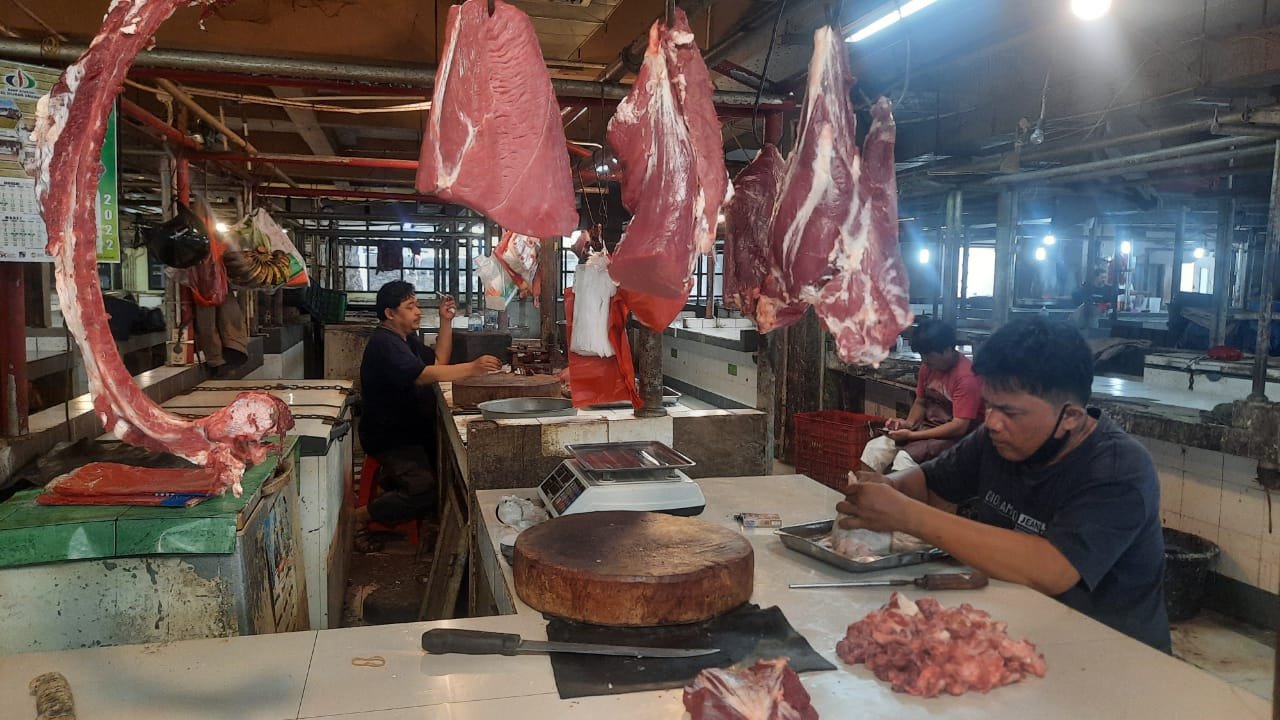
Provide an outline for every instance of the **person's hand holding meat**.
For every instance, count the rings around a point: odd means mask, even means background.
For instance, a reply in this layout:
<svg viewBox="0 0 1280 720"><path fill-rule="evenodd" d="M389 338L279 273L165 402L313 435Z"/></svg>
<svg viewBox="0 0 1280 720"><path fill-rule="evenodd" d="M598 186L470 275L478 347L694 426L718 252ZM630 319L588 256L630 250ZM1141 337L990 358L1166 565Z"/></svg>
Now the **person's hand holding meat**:
<svg viewBox="0 0 1280 720"><path fill-rule="evenodd" d="M502 366L501 360L494 356L490 355L483 355L467 364L471 369L471 375L479 375L496 372L500 370Z"/></svg>
<svg viewBox="0 0 1280 720"><path fill-rule="evenodd" d="M916 430L904 428L890 430L886 435L896 443L906 443L918 439Z"/></svg>
<svg viewBox="0 0 1280 720"><path fill-rule="evenodd" d="M889 418L885 424L885 429L891 432L909 428L910 424L908 420L903 418Z"/></svg>
<svg viewBox="0 0 1280 720"><path fill-rule="evenodd" d="M440 300L439 307L440 326L450 325L457 314L457 308L455 299L451 296L447 295L443 295Z"/></svg>
<svg viewBox="0 0 1280 720"><path fill-rule="evenodd" d="M871 473L860 473L860 482L852 484L847 488L845 500L837 504L837 510L840 514L839 526L844 529L865 529L880 532L904 531L910 533L914 507L921 504L903 494L887 482L861 482L861 475L871 475Z"/></svg>

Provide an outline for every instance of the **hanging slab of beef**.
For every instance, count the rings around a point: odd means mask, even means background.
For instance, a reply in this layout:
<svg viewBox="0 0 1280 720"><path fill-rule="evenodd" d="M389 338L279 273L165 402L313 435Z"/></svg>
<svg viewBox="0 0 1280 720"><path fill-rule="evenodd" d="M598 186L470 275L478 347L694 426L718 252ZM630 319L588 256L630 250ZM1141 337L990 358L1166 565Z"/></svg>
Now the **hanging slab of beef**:
<svg viewBox="0 0 1280 720"><path fill-rule="evenodd" d="M562 618L606 626L653 626L692 623L712 618L749 601L753 587L754 557L751 545L740 534L697 519L645 512L608 511L566 515L529 528L517 536L513 566L515 589L522 600L535 609Z"/></svg>
<svg viewBox="0 0 1280 720"><path fill-rule="evenodd" d="M439 63L416 182L417 190L475 209L509 231L540 238L570 235L578 223L561 115L532 23L526 13L500 0L494 0L494 14L489 16L485 0L470 0L450 8L445 33L445 46Z"/></svg>
<svg viewBox="0 0 1280 720"><path fill-rule="evenodd" d="M711 101L713 87L683 10L675 9L672 27L657 20L651 28L645 57L632 91L619 105L609 124L607 140L618 156L622 171L622 201L633 217L613 257L609 273L626 290L663 298L683 299L689 295L693 265L699 252L709 252L714 245L718 213L730 189L724 164L720 124ZM659 333L670 321L641 317L645 324Z"/></svg>
<svg viewBox="0 0 1280 720"><path fill-rule="evenodd" d="M185 0L115 0L107 11L101 30L84 55L64 72L50 94L39 100L27 171L35 177L37 199L48 233L47 251L54 259L56 285L64 320L82 353L95 411L105 430L128 442L151 450L169 452L215 471L220 486L240 493L240 479L246 465L262 462L273 445L270 440L294 427L288 405L268 393L240 393L230 405L198 421L186 421L161 409L135 385L121 359L109 329L97 272L95 192L101 170L100 157L108 116L127 72L138 52L151 44L155 31L177 7L189 5Z"/></svg>
<svg viewBox="0 0 1280 720"><path fill-rule="evenodd" d="M703 670L683 692L683 704L693 720L818 720L819 715L810 703L810 697L796 672L789 667L786 657L769 661L759 660L751 668L723 669L718 668Z"/></svg>
<svg viewBox="0 0 1280 720"><path fill-rule="evenodd" d="M797 303L814 304L825 327L835 335L838 354L845 362L878 365L899 333L911 322L907 277L898 249L896 197L893 156L895 133L890 104L882 99L873 109L873 123L862 155L856 144L856 118L848 96L852 84L844 42L829 25L816 30L798 146L788 159L786 173L770 224L770 246L777 263L777 274L765 278L756 319L765 332L798 320L804 313Z"/></svg>
<svg viewBox="0 0 1280 720"><path fill-rule="evenodd" d="M770 217L785 173L785 163L778 149L773 144L766 144L752 161L733 180L734 195L725 207L724 292L726 303L748 315L754 315L762 285L774 266L769 244Z"/></svg>

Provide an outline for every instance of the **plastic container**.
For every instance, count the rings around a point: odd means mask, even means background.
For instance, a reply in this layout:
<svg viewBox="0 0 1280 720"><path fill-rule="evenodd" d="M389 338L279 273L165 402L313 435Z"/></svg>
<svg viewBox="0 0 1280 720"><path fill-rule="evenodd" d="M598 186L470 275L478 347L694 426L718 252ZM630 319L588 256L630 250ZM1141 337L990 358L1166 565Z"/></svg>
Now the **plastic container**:
<svg viewBox="0 0 1280 720"><path fill-rule="evenodd" d="M345 320L348 298L345 292L332 290L313 285L308 287L306 302L314 314L321 322L330 323L340 323Z"/></svg>
<svg viewBox="0 0 1280 720"><path fill-rule="evenodd" d="M842 490L847 486L848 472L859 469L861 455L874 430L884 426L886 418L844 411L830 410L795 414L794 441L796 470L834 489Z"/></svg>
<svg viewBox="0 0 1280 720"><path fill-rule="evenodd" d="M1220 553L1220 549L1215 543L1191 534L1168 528L1164 528L1166 570L1165 579L1166 604L1169 622L1177 622L1192 618L1199 612L1206 592L1208 576L1212 565Z"/></svg>

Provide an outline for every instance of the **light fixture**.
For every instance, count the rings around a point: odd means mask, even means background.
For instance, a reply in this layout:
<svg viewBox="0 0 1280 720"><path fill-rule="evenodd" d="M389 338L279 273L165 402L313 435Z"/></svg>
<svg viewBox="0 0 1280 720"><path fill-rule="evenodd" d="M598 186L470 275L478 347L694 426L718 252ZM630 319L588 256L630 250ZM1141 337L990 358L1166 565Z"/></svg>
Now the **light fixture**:
<svg viewBox="0 0 1280 720"><path fill-rule="evenodd" d="M895 3L891 3L880 8L877 12L870 14L866 17L875 17L870 22L864 25L857 31L846 37L847 42L856 43L866 39L905 18L937 2L937 0L911 0L899 6Z"/></svg>
<svg viewBox="0 0 1280 720"><path fill-rule="evenodd" d="M1035 249L1034 254L1035 261L1042 262L1047 259L1047 251L1045 247L1040 247Z"/></svg>
<svg viewBox="0 0 1280 720"><path fill-rule="evenodd" d="M1205 257L1206 253L1205 249L1202 247L1196 247L1193 251L1192 255L1196 259L1202 259Z"/></svg>
<svg viewBox="0 0 1280 720"><path fill-rule="evenodd" d="M229 230L229 226L225 223L221 221L217 221L215 224L215 228L217 232L221 233L225 233Z"/></svg>
<svg viewBox="0 0 1280 720"><path fill-rule="evenodd" d="M1120 245L1120 250L1121 254L1125 255L1129 255L1132 251L1132 245L1130 241L1122 241Z"/></svg>
<svg viewBox="0 0 1280 720"><path fill-rule="evenodd" d="M1097 20L1105 15L1109 12L1111 5L1111 0L1071 0L1070 6L1073 13L1078 18L1082 20L1089 21Z"/></svg>
<svg viewBox="0 0 1280 720"><path fill-rule="evenodd" d="M918 254L918 262L923 265L924 264L928 264L930 260L931 254L929 248L922 248Z"/></svg>
<svg viewBox="0 0 1280 720"><path fill-rule="evenodd" d="M1056 244L1056 236L1050 234L1043 237L1043 244L1046 246L1052 246Z"/></svg>

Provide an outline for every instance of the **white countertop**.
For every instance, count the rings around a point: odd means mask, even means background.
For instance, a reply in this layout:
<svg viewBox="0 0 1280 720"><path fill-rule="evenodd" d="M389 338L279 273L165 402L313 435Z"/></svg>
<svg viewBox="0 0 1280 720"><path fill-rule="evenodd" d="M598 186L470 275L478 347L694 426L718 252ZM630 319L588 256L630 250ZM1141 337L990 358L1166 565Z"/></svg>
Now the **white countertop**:
<svg viewBox="0 0 1280 720"><path fill-rule="evenodd" d="M0 705L16 718L36 715L26 684L37 674L55 669L68 676L80 718L140 720L186 718L264 719L329 717L368 720L441 720L601 718L612 720L682 718L679 689L560 701L547 657L427 656L419 649L420 633L430 627L462 627L519 633L534 640L546 638L541 615L518 603L518 614L483 618L19 655L0 656ZM1028 589L998 582L983 590L944 593L944 603L970 602L1009 623L1010 635L1032 639L1048 659L1048 675L982 694L926 699L894 693L864 668L841 665L833 650L845 627L888 599L887 589L788 590L789 582L844 579L848 574L784 548L770 530L747 532L756 552L755 603L781 606L794 627L839 669L800 676L823 718L923 718L990 719L1059 718L1268 719L1268 703L1174 658L1156 652ZM837 494L802 476L700 479L708 504L702 518L733 528L732 514L746 510L779 512L788 524L830 516ZM504 491L480 491L480 514L486 514ZM381 656L387 664L376 668L354 666L351 659ZM921 565L905 575L932 569ZM500 560L508 584L511 573Z"/></svg>

